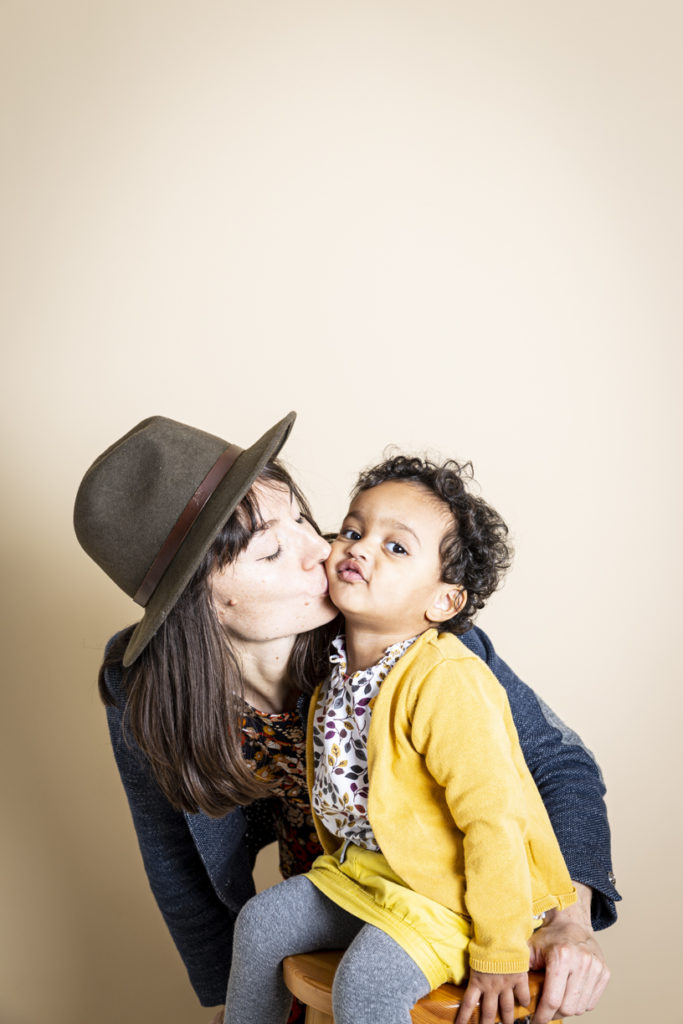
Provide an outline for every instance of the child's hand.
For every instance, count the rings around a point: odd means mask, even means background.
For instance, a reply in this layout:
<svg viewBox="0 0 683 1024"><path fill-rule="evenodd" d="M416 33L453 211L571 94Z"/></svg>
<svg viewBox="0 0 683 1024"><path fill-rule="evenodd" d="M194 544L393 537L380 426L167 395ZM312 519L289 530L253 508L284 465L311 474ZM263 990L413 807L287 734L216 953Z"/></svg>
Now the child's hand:
<svg viewBox="0 0 683 1024"><path fill-rule="evenodd" d="M513 1024L515 1001L524 1006L528 1005L530 998L527 973L509 974L491 974L471 971L468 985L456 1019L456 1024L467 1024L476 1006L480 1003L480 1024L493 1024L498 1010L504 1024Z"/></svg>

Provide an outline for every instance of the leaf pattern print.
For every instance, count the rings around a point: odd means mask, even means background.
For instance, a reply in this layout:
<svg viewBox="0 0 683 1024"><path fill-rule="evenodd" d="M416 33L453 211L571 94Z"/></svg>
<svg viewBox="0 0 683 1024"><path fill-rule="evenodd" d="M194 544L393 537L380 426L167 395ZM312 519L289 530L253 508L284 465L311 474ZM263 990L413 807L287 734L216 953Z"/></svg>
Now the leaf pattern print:
<svg viewBox="0 0 683 1024"><path fill-rule="evenodd" d="M372 709L382 682L416 638L401 641L389 647L378 664L351 675L346 674L347 664L344 637L338 637L334 642L330 660L332 667L330 675L322 687L314 714L313 750L314 754L314 782L312 798L313 810L331 833L372 850L379 850L366 812L369 787L367 756L367 741Z"/></svg>

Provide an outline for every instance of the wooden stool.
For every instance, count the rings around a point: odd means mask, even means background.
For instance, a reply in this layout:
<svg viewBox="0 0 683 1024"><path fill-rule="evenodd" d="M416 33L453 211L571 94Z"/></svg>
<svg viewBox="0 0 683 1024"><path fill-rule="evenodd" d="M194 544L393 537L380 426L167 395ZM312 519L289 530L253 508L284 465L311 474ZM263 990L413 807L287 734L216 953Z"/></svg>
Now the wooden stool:
<svg viewBox="0 0 683 1024"><path fill-rule="evenodd" d="M306 1024L334 1024L331 999L331 989L335 971L344 951L316 951L288 957L283 962L284 979L289 991L307 1007ZM444 984L419 1001L411 1012L413 1024L452 1024L464 995L464 989L450 984ZM515 1007L515 1020L524 1019L534 1011L540 995L544 974L539 972L529 972L529 983L531 1001L529 1007ZM478 1024L479 1015L478 1008L471 1019L472 1024Z"/></svg>

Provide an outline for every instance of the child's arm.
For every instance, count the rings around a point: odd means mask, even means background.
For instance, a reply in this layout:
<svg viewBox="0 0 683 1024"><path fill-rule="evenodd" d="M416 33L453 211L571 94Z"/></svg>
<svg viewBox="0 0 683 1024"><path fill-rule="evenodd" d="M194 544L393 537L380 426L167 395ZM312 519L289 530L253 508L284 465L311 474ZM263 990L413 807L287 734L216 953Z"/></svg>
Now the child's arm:
<svg viewBox="0 0 683 1024"><path fill-rule="evenodd" d="M469 951L471 968L485 973L509 974L527 971L529 964L528 940L532 931L532 906L547 910L555 896L564 903L574 902L572 885L538 793L524 764L505 695L489 671L475 658L463 658L457 662L446 660L437 664L417 683L411 701L411 742L441 790L453 821L461 833L466 881L465 902L474 929ZM532 901L532 872L539 880Z"/></svg>
<svg viewBox="0 0 683 1024"><path fill-rule="evenodd" d="M515 1002L522 1006L528 1006L530 998L527 973L510 974L486 974L471 970L467 988L461 1006L455 1019L456 1024L468 1024L476 1006L480 1005L480 1024L493 1024L498 1011L504 1024L513 1024L514 1016Z"/></svg>
<svg viewBox="0 0 683 1024"><path fill-rule="evenodd" d="M572 879L592 888L591 925L597 930L611 925L616 919L615 901L621 898L615 888L610 846L610 832L604 800L605 789L598 765L577 734L567 727L541 699L512 670L498 655L486 633L476 627L458 638L486 663L506 691L525 760L541 794Z"/></svg>

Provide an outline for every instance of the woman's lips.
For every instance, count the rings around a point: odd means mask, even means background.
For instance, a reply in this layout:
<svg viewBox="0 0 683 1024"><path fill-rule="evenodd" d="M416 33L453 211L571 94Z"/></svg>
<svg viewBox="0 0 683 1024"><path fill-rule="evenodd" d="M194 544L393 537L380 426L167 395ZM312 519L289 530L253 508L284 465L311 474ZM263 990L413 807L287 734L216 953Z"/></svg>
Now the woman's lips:
<svg viewBox="0 0 683 1024"><path fill-rule="evenodd" d="M321 584L321 589L316 592L316 596L327 597L329 593L329 583L327 575L323 568L323 578Z"/></svg>
<svg viewBox="0 0 683 1024"><path fill-rule="evenodd" d="M336 574L342 581L351 583L360 582L366 582L359 565L355 560L345 560L338 565L336 569Z"/></svg>

